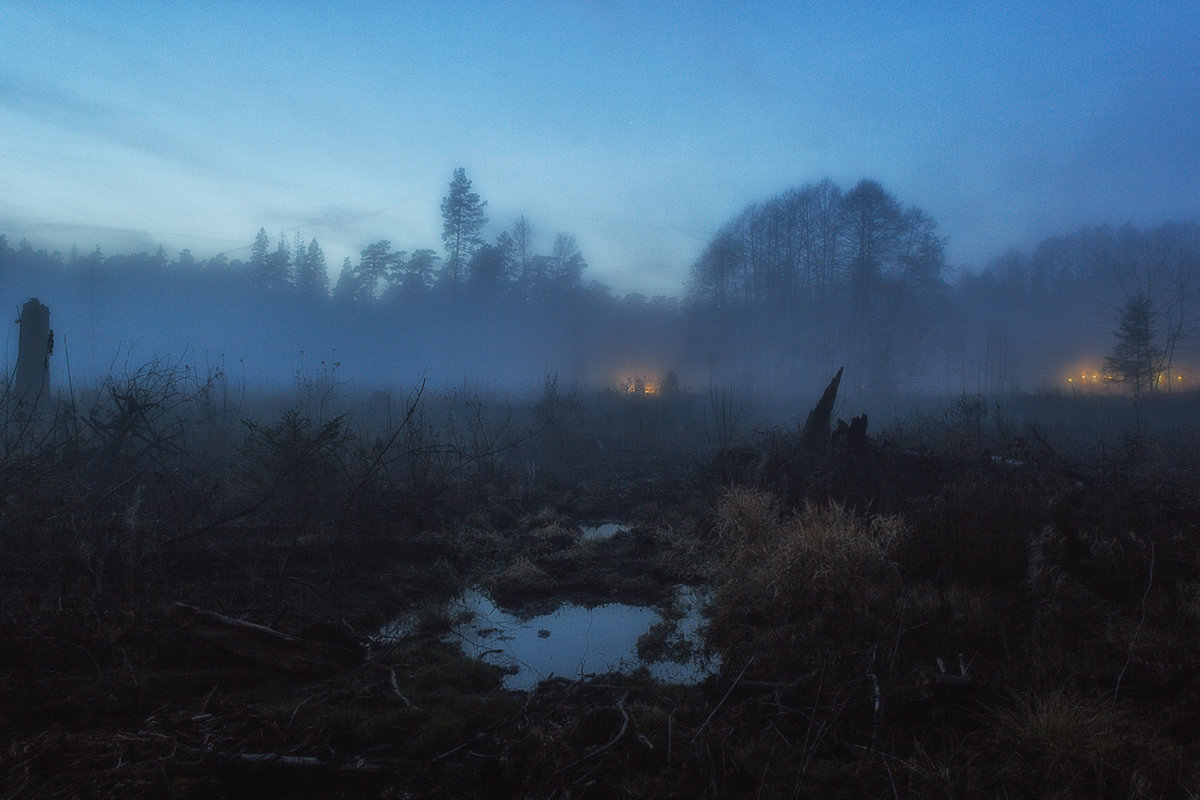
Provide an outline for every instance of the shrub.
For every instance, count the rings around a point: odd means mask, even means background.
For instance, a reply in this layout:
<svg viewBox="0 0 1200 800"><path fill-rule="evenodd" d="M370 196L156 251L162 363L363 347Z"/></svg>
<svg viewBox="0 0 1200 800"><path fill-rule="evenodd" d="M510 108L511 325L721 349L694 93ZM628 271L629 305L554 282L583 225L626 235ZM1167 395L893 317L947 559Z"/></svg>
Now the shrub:
<svg viewBox="0 0 1200 800"><path fill-rule="evenodd" d="M247 476L255 490L268 495L268 503L278 522L297 528L305 525L329 521L340 506L340 498L346 483L345 451L355 437L343 429L343 418L339 417L320 425L293 409L288 411L273 426L262 426L250 421L245 422L250 432L242 451Z"/></svg>

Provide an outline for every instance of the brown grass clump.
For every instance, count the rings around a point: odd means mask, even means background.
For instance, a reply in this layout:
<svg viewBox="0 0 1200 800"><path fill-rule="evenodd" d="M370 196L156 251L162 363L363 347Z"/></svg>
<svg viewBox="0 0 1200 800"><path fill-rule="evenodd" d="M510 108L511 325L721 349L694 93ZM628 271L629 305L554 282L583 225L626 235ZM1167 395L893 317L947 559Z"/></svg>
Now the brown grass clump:
<svg viewBox="0 0 1200 800"><path fill-rule="evenodd" d="M513 592L526 591L532 591L547 581L548 577L545 572L525 556L520 556L515 559L502 571L493 580L496 587L502 586Z"/></svg>
<svg viewBox="0 0 1200 800"><path fill-rule="evenodd" d="M862 517L836 503L813 505L790 515L782 515L773 496L751 490L735 489L725 496L718 509L715 529L718 542L727 559L719 574L715 608L710 633L719 649L750 650L764 656L763 649L774 651L770 660L780 668L789 670L797 659L811 660L828 651L868 652L893 614L900 588L900 575L891 554L907 532L900 518L883 516Z"/></svg>
<svg viewBox="0 0 1200 800"><path fill-rule="evenodd" d="M579 541L580 537L579 531L566 523L560 521L556 521L547 525L541 526L520 535L519 542L524 555L534 558L568 549Z"/></svg>
<svg viewBox="0 0 1200 800"><path fill-rule="evenodd" d="M876 516L863 518L834 501L824 505L810 505L789 517L781 517L774 496L751 490L735 489L729 493L718 509L717 530L720 543L731 552L726 588L735 588L730 584L747 580L752 591L765 597L777 598L796 595L817 588L836 588L839 583L886 579L896 575L896 567L890 555L906 531L899 517Z"/></svg>
<svg viewBox="0 0 1200 800"><path fill-rule="evenodd" d="M1008 796L1056 798L1109 797L1163 797L1178 790L1168 746L1151 730L1137 727L1132 720L1108 706L1060 690L1044 694L1023 694L995 710L988 725L975 739L975 756L970 770L975 788L991 797L995 791Z"/></svg>

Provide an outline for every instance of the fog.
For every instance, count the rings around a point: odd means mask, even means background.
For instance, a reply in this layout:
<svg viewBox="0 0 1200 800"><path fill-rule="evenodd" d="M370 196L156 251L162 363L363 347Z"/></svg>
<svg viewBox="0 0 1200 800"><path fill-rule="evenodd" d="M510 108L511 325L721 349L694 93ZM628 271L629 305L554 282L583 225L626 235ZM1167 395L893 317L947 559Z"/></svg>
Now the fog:
<svg viewBox="0 0 1200 800"><path fill-rule="evenodd" d="M295 236L249 236L249 259L156 252L50 251L36 243L0 238L0 293L14 310L35 296L50 307L57 345L51 364L51 385L62 391L159 361L234 381L245 390L279 392L322 382L349 394L404 390L420 382L439 388L525 394L541 391L548 378L573 391L723 390L789 404L814 396L840 366L846 367L843 397L876 408L912 395L1038 391L1117 391L1124 387L1104 361L1115 351L1121 307L1133 296L1150 298L1157 368L1172 389L1191 388L1199 378L1192 338L1200 321L1200 226L1190 221L1147 228L1098 226L1068 231L997 255L977 270L950 270L944 258L946 235L930 214L871 179L843 188L828 178L748 201L744 209L715 231L673 296L619 295L592 278L588 259L572 234L558 233L549 249L539 253L532 232L538 222L522 217L485 239L488 208L459 169L441 201L446 231L442 251L384 240L364 242L358 258L330 270L318 241ZM8 370L16 362L17 326L5 336Z"/></svg>
<svg viewBox="0 0 1200 800"><path fill-rule="evenodd" d="M621 388L640 378L704 392L717 386L784 400L813 394L844 364L847 395L875 402L912 394L1099 388L1123 306L1143 295L1151 301L1156 369L1186 386L1194 368L1196 203L1200 153L1192 142L1200 76L1197 3L1019 4L1016 8L937 3L922 9L826 4L695 5L685 12L639 4L569 4L557 10L421 3L419 11L370 2L349 10L297 7L280 16L258 4L147 15L143 4L116 1L101 8L8 2L0 38L0 235L0 299L14 307L35 296L51 308L59 348L50 363L56 389L160 358L266 390L323 378L363 392L415 383L538 392L549 375L578 390ZM16 346L15 325L5 340L10 370Z"/></svg>

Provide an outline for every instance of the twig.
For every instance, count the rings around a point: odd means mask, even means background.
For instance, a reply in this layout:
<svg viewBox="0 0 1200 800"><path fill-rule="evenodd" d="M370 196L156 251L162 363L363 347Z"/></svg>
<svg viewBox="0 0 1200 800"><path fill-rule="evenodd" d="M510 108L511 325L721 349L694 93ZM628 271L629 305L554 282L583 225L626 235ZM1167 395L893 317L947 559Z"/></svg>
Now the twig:
<svg viewBox="0 0 1200 800"><path fill-rule="evenodd" d="M415 414L425 389L426 382L423 378L403 419L380 449L375 458L357 483L353 486L349 492L339 520L337 529L339 538L345 533L353 507L357 501L357 497L367 484L370 478L383 462L386 454L391 448L399 437L400 433L407 429Z"/></svg>
<svg viewBox="0 0 1200 800"><path fill-rule="evenodd" d="M394 693L408 708L416 710L418 707L409 700L399 689L397 675L395 669L391 667L387 667L389 675L389 681Z"/></svg>
<svg viewBox="0 0 1200 800"><path fill-rule="evenodd" d="M616 706L622 715L623 721L621 728L618 732L610 741L594 750L590 753L563 767L556 771L554 775L560 774L604 752L612 747L621 740L627 731L629 725L630 719L629 715L624 706L624 701L627 696L627 693L617 700Z"/></svg>
<svg viewBox="0 0 1200 800"><path fill-rule="evenodd" d="M736 687L748 668L754 661L756 656L752 655L737 677L726 692L725 694L694 734L692 738L693 743L697 740L699 736L725 701Z"/></svg>
<svg viewBox="0 0 1200 800"><path fill-rule="evenodd" d="M454 747L449 750L441 753L432 760L436 761L444 759L460 751L469 746L472 742L468 741Z"/></svg>
<svg viewBox="0 0 1200 800"><path fill-rule="evenodd" d="M1141 616L1133 634L1124 664L1118 676L1114 690L1112 704L1112 708L1115 709L1122 681L1132 659L1135 644L1146 619L1147 601L1153 583L1155 560L1155 550L1153 541L1147 537L1150 549L1150 560L1148 581L1141 600Z"/></svg>
<svg viewBox="0 0 1200 800"><path fill-rule="evenodd" d="M273 753L240 753L233 758L238 762L252 764L270 764L289 767L327 767L326 763L315 757L307 756L289 756Z"/></svg>
<svg viewBox="0 0 1200 800"><path fill-rule="evenodd" d="M162 543L164 547L170 545L206 534L225 525L249 516L265 504L267 498L260 498L249 506L212 520L200 526L167 538Z"/></svg>
<svg viewBox="0 0 1200 800"><path fill-rule="evenodd" d="M310 701L312 698L311 696L306 698L296 705L289 719L289 721L284 731L284 736L286 737L301 707Z"/></svg>
<svg viewBox="0 0 1200 800"><path fill-rule="evenodd" d="M668 731L668 739L667 760L668 766L670 765L672 753L673 737L673 721L674 709L669 713L667 723Z"/></svg>
<svg viewBox="0 0 1200 800"><path fill-rule="evenodd" d="M394 668L390 666L377 661L367 661L367 665L376 667L388 673L389 678L389 682L394 694L410 709L419 710L417 706L410 701L401 691L399 687L397 674Z"/></svg>

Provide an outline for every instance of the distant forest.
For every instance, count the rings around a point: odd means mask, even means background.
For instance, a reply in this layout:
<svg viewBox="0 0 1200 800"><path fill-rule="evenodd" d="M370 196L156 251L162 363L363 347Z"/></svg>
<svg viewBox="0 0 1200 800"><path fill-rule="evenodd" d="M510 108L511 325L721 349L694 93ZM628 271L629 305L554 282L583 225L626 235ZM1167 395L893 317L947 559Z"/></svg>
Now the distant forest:
<svg viewBox="0 0 1200 800"><path fill-rule="evenodd" d="M395 247L388 239L365 244L356 263L347 258L333 278L318 240L257 231L247 260L165 253L104 254L100 249L51 252L0 235L0 295L15 308L32 296L49 305L62 353L55 352L54 374L84 380L155 357L185 360L199 369L241 371L251 381L273 386L328 371L369 388L401 386L420 380L517 390L538 389L548 374L578 388L617 387L635 376L656 380L673 371L683 385L699 389L732 384L757 392L810 393L843 364L853 390L879 397L908 392L995 392L1102 383L1104 358L1113 352L1122 306L1143 297L1156 350L1176 387L1199 381L1195 335L1200 327L1200 225L1191 221L1149 229L1093 227L1045 239L1030 251L1003 252L980 270L949 270L936 220L867 179L846 191L828 178L750 205L713 235L677 297L619 296L589 276L588 262L570 233L557 233L550 253L533 252L533 222L522 216L492 241L483 239L487 209L460 168L442 202L443 249ZM10 363L15 359L16 335L12 325L5 350Z"/></svg>

